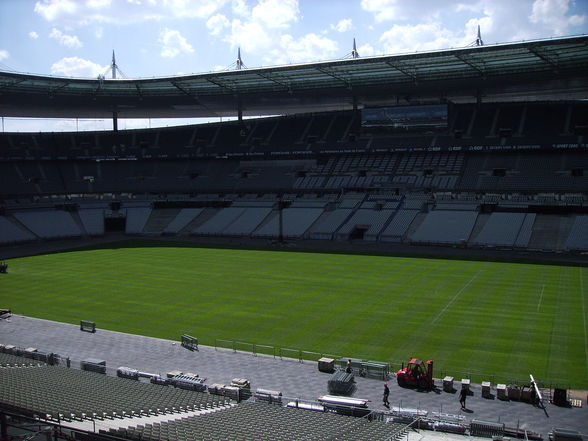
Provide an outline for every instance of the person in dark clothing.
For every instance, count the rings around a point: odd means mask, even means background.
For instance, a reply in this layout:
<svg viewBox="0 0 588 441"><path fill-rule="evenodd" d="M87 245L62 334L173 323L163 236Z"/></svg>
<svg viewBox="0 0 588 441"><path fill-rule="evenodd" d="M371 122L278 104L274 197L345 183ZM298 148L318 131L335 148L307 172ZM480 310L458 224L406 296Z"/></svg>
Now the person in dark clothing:
<svg viewBox="0 0 588 441"><path fill-rule="evenodd" d="M389 402L389 397L390 391L388 385L388 383L384 383L383 403L384 405L389 408L390 403Z"/></svg>
<svg viewBox="0 0 588 441"><path fill-rule="evenodd" d="M465 409L466 407L467 390L464 388L462 388L460 392L459 399L460 404L462 409Z"/></svg>
<svg viewBox="0 0 588 441"><path fill-rule="evenodd" d="M346 368L346 372L348 373L352 373L352 360L350 359L348 359Z"/></svg>

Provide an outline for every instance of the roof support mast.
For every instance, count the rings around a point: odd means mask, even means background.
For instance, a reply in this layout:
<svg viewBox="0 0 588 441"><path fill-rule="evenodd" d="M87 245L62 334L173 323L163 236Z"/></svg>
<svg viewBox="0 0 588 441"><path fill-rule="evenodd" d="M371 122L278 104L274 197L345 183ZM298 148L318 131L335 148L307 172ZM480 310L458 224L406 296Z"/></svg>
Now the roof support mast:
<svg viewBox="0 0 588 441"><path fill-rule="evenodd" d="M480 25L478 25L478 29L477 36L475 43L476 46L482 46L484 45L483 41L481 37Z"/></svg>
<svg viewBox="0 0 588 441"><path fill-rule="evenodd" d="M356 59L360 57L356 47L356 40L357 39L353 38L353 47L351 53L351 58ZM358 99L356 94L354 92L353 97L353 104L352 102L354 112L357 112L358 108Z"/></svg>
<svg viewBox="0 0 588 441"><path fill-rule="evenodd" d="M237 105L238 121L242 123L243 117L243 109L241 96L237 95ZM235 61L235 65L237 70L241 70L244 66L241 56L240 47L238 49L237 60Z"/></svg>
<svg viewBox="0 0 588 441"><path fill-rule="evenodd" d="M353 46L351 54L351 56L354 60L355 59L360 57L356 47L356 41L354 37L353 42Z"/></svg>
<svg viewBox="0 0 588 441"><path fill-rule="evenodd" d="M118 113L117 108L115 103L112 114L113 124L113 130L116 134L118 131ZM116 64L115 55L115 53L113 49L112 56L112 61L111 65L112 79L116 79L116 72L118 68Z"/></svg>

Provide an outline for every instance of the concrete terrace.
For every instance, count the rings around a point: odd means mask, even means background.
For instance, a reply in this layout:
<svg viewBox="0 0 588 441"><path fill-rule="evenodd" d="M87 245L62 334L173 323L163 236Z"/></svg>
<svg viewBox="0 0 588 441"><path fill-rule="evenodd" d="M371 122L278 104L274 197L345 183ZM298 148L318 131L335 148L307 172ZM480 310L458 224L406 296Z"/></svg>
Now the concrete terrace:
<svg viewBox="0 0 588 441"><path fill-rule="evenodd" d="M283 359L205 346L200 346L199 351L192 352L182 348L178 342L99 329L94 334L79 331L80 326L15 315L0 322L0 343L26 347L57 353L72 360L72 367L82 359L97 358L106 360L110 375L115 375L116 368L124 366L162 375L173 370L196 373L207 379L207 384L217 383L229 384L233 377L249 378L253 390L259 388L278 390L286 397L314 400L328 392L327 385L329 374L319 372L315 362ZM426 392L400 388L393 378L389 383L391 391L390 402L392 407L411 408L456 415L468 422L474 419L503 422L509 427L525 429L540 433L545 440L549 431L554 427L578 430L586 436L588 432L588 408L560 407L547 403L545 409L526 403L482 398L480 385L472 385L473 394L467 399L467 410L461 411L456 393L448 393L441 390ZM370 409L386 410L382 403L383 380L356 377L356 388L352 396L370 400Z"/></svg>

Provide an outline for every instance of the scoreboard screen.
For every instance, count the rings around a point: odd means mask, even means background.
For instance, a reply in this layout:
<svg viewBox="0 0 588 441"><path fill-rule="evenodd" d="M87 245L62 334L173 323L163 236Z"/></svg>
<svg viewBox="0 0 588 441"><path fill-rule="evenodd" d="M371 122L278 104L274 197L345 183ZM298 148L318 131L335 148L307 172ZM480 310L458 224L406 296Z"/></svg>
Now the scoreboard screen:
<svg viewBox="0 0 588 441"><path fill-rule="evenodd" d="M390 107L368 108L362 109L361 114L362 119L361 124L363 128L381 128L402 131L424 130L429 129L435 130L440 129L446 129L448 122L448 109L447 105L420 105L418 106L400 106Z"/></svg>

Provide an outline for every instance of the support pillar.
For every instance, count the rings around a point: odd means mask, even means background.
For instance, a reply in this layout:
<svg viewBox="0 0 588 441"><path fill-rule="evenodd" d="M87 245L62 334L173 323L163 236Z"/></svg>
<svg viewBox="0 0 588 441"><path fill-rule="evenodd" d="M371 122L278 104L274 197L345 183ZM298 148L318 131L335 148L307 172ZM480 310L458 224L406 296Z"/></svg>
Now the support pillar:
<svg viewBox="0 0 588 441"><path fill-rule="evenodd" d="M5 413L0 413L0 439L4 439L4 440L8 439L8 427L7 418Z"/></svg>
<svg viewBox="0 0 588 441"><path fill-rule="evenodd" d="M284 241L283 240L283 205L281 200L280 199L279 216L279 242L281 245Z"/></svg>
<svg viewBox="0 0 588 441"><path fill-rule="evenodd" d="M243 109L242 102L241 98L238 98L237 103L238 121L241 122L242 122L243 118Z"/></svg>

